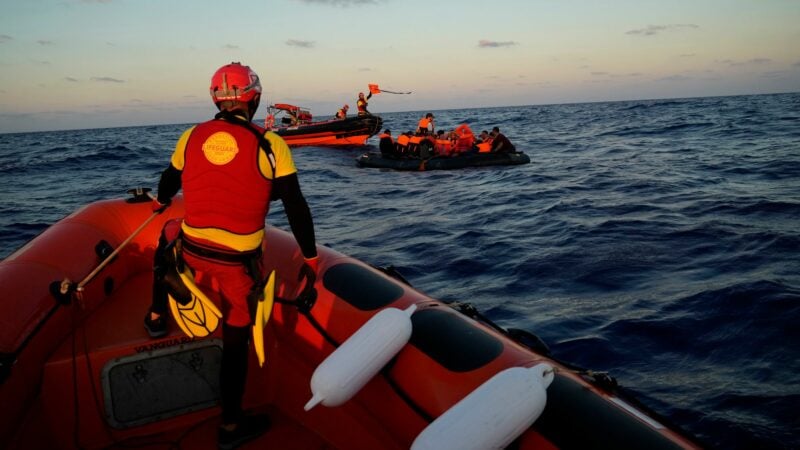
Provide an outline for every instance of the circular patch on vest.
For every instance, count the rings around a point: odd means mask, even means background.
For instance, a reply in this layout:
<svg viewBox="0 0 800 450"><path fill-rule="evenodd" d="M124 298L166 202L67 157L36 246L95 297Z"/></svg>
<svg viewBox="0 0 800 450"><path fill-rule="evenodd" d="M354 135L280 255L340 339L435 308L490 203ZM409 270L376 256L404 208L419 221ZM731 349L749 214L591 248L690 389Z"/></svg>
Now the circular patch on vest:
<svg viewBox="0 0 800 450"><path fill-rule="evenodd" d="M202 146L202 150L207 160L216 165L225 165L234 159L239 150L235 138L230 134L226 132L216 132L206 139Z"/></svg>

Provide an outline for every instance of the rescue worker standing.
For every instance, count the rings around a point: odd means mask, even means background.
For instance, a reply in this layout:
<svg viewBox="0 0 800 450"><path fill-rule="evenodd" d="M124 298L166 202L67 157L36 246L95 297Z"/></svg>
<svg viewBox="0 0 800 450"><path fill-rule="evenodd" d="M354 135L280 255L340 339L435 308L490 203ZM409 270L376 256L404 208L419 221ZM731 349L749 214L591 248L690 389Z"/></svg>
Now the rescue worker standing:
<svg viewBox="0 0 800 450"><path fill-rule="evenodd" d="M434 116L432 113L428 113L419 121L418 125L417 134L422 135L426 135L431 134L435 131Z"/></svg>
<svg viewBox="0 0 800 450"><path fill-rule="evenodd" d="M357 107L357 112L358 116L371 115L371 114L367 109L368 104L367 100L371 99L372 93L371 91L365 98L363 91L358 94Z"/></svg>
<svg viewBox="0 0 800 450"><path fill-rule="evenodd" d="M211 79L210 94L219 111L215 118L186 130L177 142L169 167L162 173L152 210L161 212L168 206L172 197L182 188L184 193L185 215L181 224L183 261L191 268L200 287L217 291L222 299L223 323L223 349L220 374L222 418L218 434L219 449L231 449L264 433L270 425L267 415L245 415L241 409L248 367L248 344L252 319L248 306L248 295L258 279L263 280L265 274L260 266L264 225L271 199L281 199L292 231L304 257L299 279L305 277L306 284L314 282L318 263L313 222L310 210L301 192L296 170L288 147L282 137L254 126L250 121L259 104L262 88L257 74L241 63L232 63L219 68ZM153 305L145 318L145 327L152 337L166 334L166 306L155 295Z"/></svg>

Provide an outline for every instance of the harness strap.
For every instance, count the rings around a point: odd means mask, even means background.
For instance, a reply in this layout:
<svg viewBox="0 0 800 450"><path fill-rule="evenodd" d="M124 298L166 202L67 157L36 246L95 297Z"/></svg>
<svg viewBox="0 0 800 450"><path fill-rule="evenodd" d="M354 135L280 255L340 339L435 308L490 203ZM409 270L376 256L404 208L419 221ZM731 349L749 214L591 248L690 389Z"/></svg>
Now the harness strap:
<svg viewBox="0 0 800 450"><path fill-rule="evenodd" d="M184 235L179 239L182 250L199 257L216 261L232 264L243 265L247 273L253 281L253 285L247 296L247 303L249 312L251 318L255 316L257 304L260 299L263 295L263 290L267 280L261 278L259 263L261 258L261 248L254 250L245 252L227 251L216 248L212 248L193 242Z"/></svg>
<svg viewBox="0 0 800 450"><path fill-rule="evenodd" d="M274 152L272 150L270 142L248 121L227 110L223 110L215 115L215 119L224 120L229 123L243 127L249 131L258 139L259 145L265 152L271 168L272 170L273 178L275 178L276 168L276 164Z"/></svg>
<svg viewBox="0 0 800 450"><path fill-rule="evenodd" d="M200 257L228 263L242 264L247 266L250 260L260 257L261 253L261 248L250 251L243 252L233 251L228 251L221 249L208 247L190 240L184 235L182 238L182 246L183 250Z"/></svg>

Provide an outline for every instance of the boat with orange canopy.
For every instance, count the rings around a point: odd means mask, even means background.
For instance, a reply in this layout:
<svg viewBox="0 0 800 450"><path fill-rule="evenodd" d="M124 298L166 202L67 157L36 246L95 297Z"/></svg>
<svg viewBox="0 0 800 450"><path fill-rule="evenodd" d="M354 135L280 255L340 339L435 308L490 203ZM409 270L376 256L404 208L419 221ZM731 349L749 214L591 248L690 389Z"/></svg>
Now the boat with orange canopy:
<svg viewBox="0 0 800 450"><path fill-rule="evenodd" d="M270 414L272 428L245 448L373 450L377 449L478 448L556 449L561 448L672 449L699 448L696 442L636 402L610 377L554 360L534 334L500 328L467 303L442 303L413 288L394 270L376 268L319 245L320 267L314 295L297 299L303 288L294 277L304 260L291 234L268 226L263 261L266 270L276 272L272 317L263 330L266 345L264 367L259 367L255 351L251 355L244 407ZM205 338L187 337L174 323L168 336L150 340L140 321L150 302L154 250L163 223L184 213L180 195L163 214L152 213L147 193L139 189L132 198L105 200L89 204L56 223L0 263L0 406L0 447L6 449L189 448L201 450L216 448L216 430L220 420L218 376L221 352L220 327Z"/></svg>
<svg viewBox="0 0 800 450"><path fill-rule="evenodd" d="M265 128L273 131L279 135L291 146L363 146L369 138L380 131L382 124L382 117L374 115L351 116L343 119L331 119L314 122L312 113L306 108L284 103L277 103L268 107L265 123Z"/></svg>

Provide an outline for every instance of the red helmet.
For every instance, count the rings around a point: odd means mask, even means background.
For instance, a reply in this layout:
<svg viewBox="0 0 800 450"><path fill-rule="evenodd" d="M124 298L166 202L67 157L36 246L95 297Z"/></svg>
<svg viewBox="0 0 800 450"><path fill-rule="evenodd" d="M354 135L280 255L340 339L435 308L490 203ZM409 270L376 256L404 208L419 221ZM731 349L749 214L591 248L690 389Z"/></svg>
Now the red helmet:
<svg viewBox="0 0 800 450"><path fill-rule="evenodd" d="M364 95L364 93L363 92L359 92L359 97L363 97Z"/></svg>
<svg viewBox="0 0 800 450"><path fill-rule="evenodd" d="M213 103L217 104L222 101L231 100L244 102L259 101L262 90L258 75L251 70L249 66L242 65L238 62L233 62L218 69L211 78L210 93Z"/></svg>
<svg viewBox="0 0 800 450"><path fill-rule="evenodd" d="M343 107L343 109L347 110L348 108L349 110L349 105L345 104Z"/></svg>

